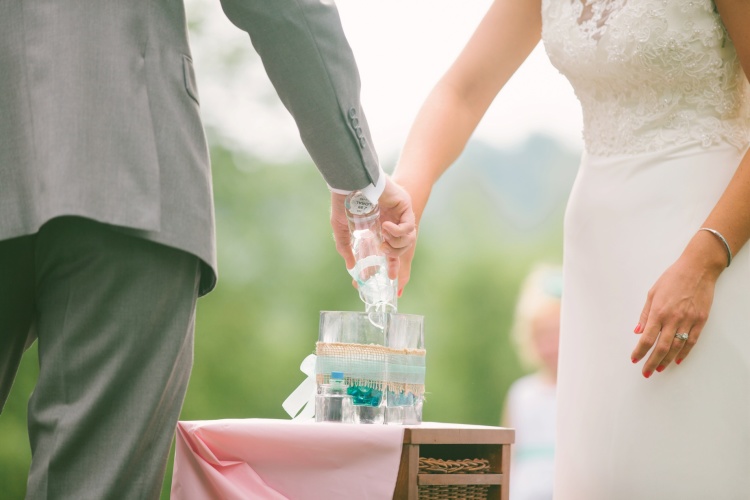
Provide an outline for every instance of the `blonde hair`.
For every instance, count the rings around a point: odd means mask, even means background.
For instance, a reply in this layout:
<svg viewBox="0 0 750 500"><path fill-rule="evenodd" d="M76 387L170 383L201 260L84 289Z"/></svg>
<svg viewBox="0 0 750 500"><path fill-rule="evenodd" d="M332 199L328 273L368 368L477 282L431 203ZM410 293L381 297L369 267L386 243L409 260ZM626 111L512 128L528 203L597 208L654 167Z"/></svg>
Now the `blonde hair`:
<svg viewBox="0 0 750 500"><path fill-rule="evenodd" d="M562 267L549 264L537 264L527 276L522 284L516 306L513 326L511 330L511 337L516 345L519 357L523 365L528 369L540 368L541 362L533 343L533 323L539 315L553 305L559 306L562 293Z"/></svg>

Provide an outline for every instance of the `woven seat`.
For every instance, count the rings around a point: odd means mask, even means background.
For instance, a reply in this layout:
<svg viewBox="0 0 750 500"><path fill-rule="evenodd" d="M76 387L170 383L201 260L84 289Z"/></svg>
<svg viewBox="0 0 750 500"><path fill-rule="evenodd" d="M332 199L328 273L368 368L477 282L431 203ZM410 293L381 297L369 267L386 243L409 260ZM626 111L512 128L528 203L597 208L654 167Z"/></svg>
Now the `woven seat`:
<svg viewBox="0 0 750 500"><path fill-rule="evenodd" d="M510 462L510 447L514 440L514 430L505 428L475 425L434 423L427 422L420 425L405 425L401 460L393 500L509 500L508 481Z"/></svg>
<svg viewBox="0 0 750 500"><path fill-rule="evenodd" d="M444 485L419 485L419 500L486 500L490 486L478 484L449 484ZM483 459L474 459L448 460L419 457L419 474L483 474L489 472L490 468L489 460Z"/></svg>

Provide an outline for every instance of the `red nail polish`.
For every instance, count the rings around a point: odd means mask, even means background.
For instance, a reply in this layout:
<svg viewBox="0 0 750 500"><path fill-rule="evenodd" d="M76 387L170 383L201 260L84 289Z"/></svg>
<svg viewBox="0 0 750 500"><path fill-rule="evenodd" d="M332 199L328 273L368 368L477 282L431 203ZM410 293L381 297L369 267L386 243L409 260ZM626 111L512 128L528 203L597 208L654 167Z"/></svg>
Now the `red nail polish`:
<svg viewBox="0 0 750 500"><path fill-rule="evenodd" d="M638 323L634 329L634 333L639 334L637 333L641 333L641 328L642 328L640 323Z"/></svg>
<svg viewBox="0 0 750 500"><path fill-rule="evenodd" d="M679 365L682 361L682 359L678 359L676 360L676 364L677 364Z"/></svg>
<svg viewBox="0 0 750 500"><path fill-rule="evenodd" d="M658 372L662 372L665 368L665 366L663 365L661 365L656 368L657 373Z"/></svg>
<svg viewBox="0 0 750 500"><path fill-rule="evenodd" d="M401 297L403 292L403 289L400 289L398 292L398 297Z"/></svg>
<svg viewBox="0 0 750 500"><path fill-rule="evenodd" d="M652 375L652 371L648 371L644 373L644 377L647 378L648 378Z"/></svg>
<svg viewBox="0 0 750 500"><path fill-rule="evenodd" d="M634 364L638 362L639 361L635 358L631 358L632 363L634 363Z"/></svg>

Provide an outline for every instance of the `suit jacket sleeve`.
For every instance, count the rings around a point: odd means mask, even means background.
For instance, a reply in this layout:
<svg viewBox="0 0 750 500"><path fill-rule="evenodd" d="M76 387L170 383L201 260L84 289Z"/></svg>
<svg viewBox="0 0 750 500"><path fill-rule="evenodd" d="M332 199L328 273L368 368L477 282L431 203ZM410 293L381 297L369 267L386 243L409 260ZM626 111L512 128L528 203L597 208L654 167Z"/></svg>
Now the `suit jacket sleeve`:
<svg viewBox="0 0 750 500"><path fill-rule="evenodd" d="M360 80L354 57L343 31L337 9L332 0L221 0L224 12L235 25L249 33L252 43L262 60L266 71L279 96L296 121L303 143L330 187L345 190L361 189L372 183L376 185L379 177L379 165L365 117L360 105Z"/></svg>

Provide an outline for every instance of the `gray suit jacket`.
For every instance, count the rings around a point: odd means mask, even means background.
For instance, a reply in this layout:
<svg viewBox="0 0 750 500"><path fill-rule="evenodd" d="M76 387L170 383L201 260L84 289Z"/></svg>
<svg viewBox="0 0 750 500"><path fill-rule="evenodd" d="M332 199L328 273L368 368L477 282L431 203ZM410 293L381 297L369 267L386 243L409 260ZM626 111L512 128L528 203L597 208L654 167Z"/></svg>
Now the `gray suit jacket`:
<svg viewBox="0 0 750 500"><path fill-rule="evenodd" d="M199 102L188 41L184 8L181 0L5 0L0 3L0 240L35 233L47 220L64 215L77 215L107 223L139 236L193 253L205 263L200 293L208 292L216 282L216 262L213 207L208 152L199 113ZM303 142L329 185L342 189L357 189L377 181L378 163L359 99L359 75L332 0L221 0L229 19L249 34L280 97L297 122Z"/></svg>

